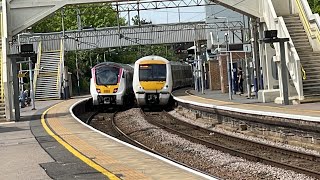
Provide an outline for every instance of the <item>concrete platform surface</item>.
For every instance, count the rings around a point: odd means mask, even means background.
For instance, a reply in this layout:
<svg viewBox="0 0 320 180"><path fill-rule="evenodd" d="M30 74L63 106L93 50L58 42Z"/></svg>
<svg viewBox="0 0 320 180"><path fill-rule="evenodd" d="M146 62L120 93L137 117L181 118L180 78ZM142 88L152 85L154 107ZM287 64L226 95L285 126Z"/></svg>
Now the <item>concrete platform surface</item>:
<svg viewBox="0 0 320 180"><path fill-rule="evenodd" d="M39 118L42 112L47 108L60 101L46 101L41 102L36 102L38 110L31 110L31 106L21 109L21 121L17 122L6 122L0 124L0 179L51 179L46 173L44 169L40 165L40 164L54 161L39 144L32 132L30 128L30 122L40 120Z"/></svg>

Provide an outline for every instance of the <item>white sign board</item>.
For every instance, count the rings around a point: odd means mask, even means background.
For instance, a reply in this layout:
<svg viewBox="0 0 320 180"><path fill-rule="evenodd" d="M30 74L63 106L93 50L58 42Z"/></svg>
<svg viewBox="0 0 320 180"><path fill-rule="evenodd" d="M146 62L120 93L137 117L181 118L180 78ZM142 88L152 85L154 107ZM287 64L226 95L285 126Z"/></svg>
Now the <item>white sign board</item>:
<svg viewBox="0 0 320 180"><path fill-rule="evenodd" d="M251 52L252 51L251 44L243 44L243 51L246 52Z"/></svg>

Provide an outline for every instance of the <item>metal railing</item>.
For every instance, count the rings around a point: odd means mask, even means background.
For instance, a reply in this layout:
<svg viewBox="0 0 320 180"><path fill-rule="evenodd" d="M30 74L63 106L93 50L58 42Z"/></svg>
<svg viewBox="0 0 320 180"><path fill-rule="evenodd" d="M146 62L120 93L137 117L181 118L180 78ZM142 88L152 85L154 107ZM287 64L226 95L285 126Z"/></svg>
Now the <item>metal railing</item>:
<svg viewBox="0 0 320 180"><path fill-rule="evenodd" d="M320 19L319 14L312 14L312 13L311 9L307 0L295 0L298 12L303 24L304 28L308 34L309 37L316 37L316 46L320 47ZM306 80L307 78L307 74L304 68L302 66L301 68L302 75L303 80ZM315 21L316 25L316 28L312 28L311 25L311 21ZM315 49L313 44L313 49Z"/></svg>
<svg viewBox="0 0 320 180"><path fill-rule="evenodd" d="M299 15L303 21L303 24L305 28L310 36L310 37L315 36L320 46L320 18L318 14L312 14L312 13L311 9L307 0L297 0L295 1L299 12ZM317 28L311 28L310 20L311 21L315 21ZM315 30L316 31L315 33L311 32Z"/></svg>
<svg viewBox="0 0 320 180"><path fill-rule="evenodd" d="M290 76L298 95L299 100L303 100L304 99L303 94L303 90L301 74L301 70L300 59L296 50L293 43L283 18L282 17L278 17L275 11L275 9L271 0L265 0L267 1L262 1L263 15L265 17L265 21L267 25L268 29L273 29L278 30L278 37L283 38L290 38L289 42L285 44L286 50L286 63ZM275 48L277 56L280 57L280 46L279 44L275 44Z"/></svg>
<svg viewBox="0 0 320 180"><path fill-rule="evenodd" d="M33 83L34 89L33 87L34 91L35 92L36 92L37 82L38 77L41 69L40 65L41 61L42 49L42 42L40 41L38 45L38 49L37 62L35 66L34 73L34 85Z"/></svg>

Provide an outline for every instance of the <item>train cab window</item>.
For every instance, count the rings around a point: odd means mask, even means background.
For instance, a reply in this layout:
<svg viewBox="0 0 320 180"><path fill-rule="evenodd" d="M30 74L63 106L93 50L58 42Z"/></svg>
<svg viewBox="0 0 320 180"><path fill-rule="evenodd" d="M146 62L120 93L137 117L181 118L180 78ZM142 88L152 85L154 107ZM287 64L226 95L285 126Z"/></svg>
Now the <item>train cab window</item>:
<svg viewBox="0 0 320 180"><path fill-rule="evenodd" d="M164 64L154 64L150 65L140 65L139 68L139 80L142 81L166 81L166 65Z"/></svg>
<svg viewBox="0 0 320 180"><path fill-rule="evenodd" d="M113 67L103 66L96 69L96 81L97 85L116 85L118 83L119 73L119 68Z"/></svg>

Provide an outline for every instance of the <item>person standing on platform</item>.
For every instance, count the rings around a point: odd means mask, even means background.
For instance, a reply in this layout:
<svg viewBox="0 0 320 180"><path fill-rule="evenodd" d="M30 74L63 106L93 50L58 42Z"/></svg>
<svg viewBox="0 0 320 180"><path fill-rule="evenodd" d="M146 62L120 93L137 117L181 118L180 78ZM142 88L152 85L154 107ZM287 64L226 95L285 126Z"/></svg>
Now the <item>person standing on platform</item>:
<svg viewBox="0 0 320 180"><path fill-rule="evenodd" d="M244 82L243 76L243 72L241 66L240 68L239 66L237 75L238 79L238 87L240 92L239 96L240 95L244 93L243 86L243 80Z"/></svg>

